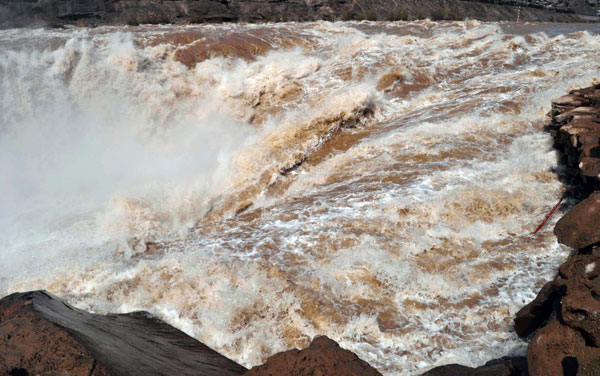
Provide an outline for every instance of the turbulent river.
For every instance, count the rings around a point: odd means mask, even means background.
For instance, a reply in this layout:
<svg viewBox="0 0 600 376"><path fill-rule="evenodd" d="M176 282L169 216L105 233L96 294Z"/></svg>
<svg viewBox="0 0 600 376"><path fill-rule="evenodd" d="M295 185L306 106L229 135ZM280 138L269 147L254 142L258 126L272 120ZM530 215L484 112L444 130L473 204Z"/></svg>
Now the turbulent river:
<svg viewBox="0 0 600 376"><path fill-rule="evenodd" d="M147 310L247 367L257 365L276 352L306 345L315 334L326 334L387 375L415 375L435 365L456 362L475 366L500 356L524 353L525 345L512 330L512 317L537 291L569 253L554 241L551 222L536 235L530 235L564 190L555 173L557 163L550 136L542 131L552 98L600 78L600 27L592 25L529 24L419 21L293 24L113 27L0 31L0 294L44 288L85 309L100 313Z"/></svg>

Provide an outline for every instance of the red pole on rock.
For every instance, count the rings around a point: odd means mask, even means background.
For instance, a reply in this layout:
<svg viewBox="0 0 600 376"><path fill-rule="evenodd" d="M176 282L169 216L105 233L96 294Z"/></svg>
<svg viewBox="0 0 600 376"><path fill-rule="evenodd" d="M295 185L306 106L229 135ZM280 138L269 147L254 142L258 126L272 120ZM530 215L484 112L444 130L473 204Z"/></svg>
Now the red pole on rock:
<svg viewBox="0 0 600 376"><path fill-rule="evenodd" d="M545 217L543 221L541 223L535 230L532 234L535 235L543 226L562 202L564 197L561 197L561 198L554 206L551 210Z"/></svg>

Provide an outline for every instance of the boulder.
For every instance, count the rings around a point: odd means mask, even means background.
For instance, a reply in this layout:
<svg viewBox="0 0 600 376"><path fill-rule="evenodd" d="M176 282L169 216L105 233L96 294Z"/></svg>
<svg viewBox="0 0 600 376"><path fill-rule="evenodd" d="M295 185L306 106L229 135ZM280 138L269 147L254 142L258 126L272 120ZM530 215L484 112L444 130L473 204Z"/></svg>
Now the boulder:
<svg viewBox="0 0 600 376"><path fill-rule="evenodd" d="M580 249L596 243L600 241L600 192L594 192L586 199L577 204L558 221L554 229L554 234L556 235L559 242L575 249Z"/></svg>
<svg viewBox="0 0 600 376"><path fill-rule="evenodd" d="M514 324L515 330L520 337L527 337L540 327L550 316L554 310L554 306L558 295L553 282L547 282L542 288L534 300L530 303L522 308L518 311L514 320Z"/></svg>
<svg viewBox="0 0 600 376"><path fill-rule="evenodd" d="M25 375L83 375L87 376L124 375L242 375L246 369L178 330L145 312L103 315L93 314L74 308L45 290L13 294L0 299L0 374Z"/></svg>
<svg viewBox="0 0 600 376"><path fill-rule="evenodd" d="M562 290L564 295L561 300L561 322L570 327L577 330L584 335L587 343L596 347L600 347L600 280L598 277L600 274L600 256L592 254L578 254L570 259L560 267L559 275L556 280L556 285L558 289Z"/></svg>
<svg viewBox="0 0 600 376"><path fill-rule="evenodd" d="M600 349L586 345L586 340L580 332L561 323L554 315L548 324L543 328L537 331L530 342L527 351L527 358L529 373L532 376L570 376L581 375L588 373L598 365L600 361Z"/></svg>
<svg viewBox="0 0 600 376"><path fill-rule="evenodd" d="M372 376L381 375L378 371L353 353L340 347L336 342L325 336L319 336L314 338L308 348L301 350L294 349L276 354L272 356L262 365L253 368L244 374L244 376L354 376L352 375Z"/></svg>

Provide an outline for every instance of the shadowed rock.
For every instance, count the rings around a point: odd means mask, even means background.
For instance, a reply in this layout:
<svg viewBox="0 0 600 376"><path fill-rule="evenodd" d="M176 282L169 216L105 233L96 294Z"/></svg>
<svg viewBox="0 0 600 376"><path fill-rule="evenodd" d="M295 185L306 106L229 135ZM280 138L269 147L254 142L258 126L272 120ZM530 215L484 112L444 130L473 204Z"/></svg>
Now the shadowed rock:
<svg viewBox="0 0 600 376"><path fill-rule="evenodd" d="M553 282L548 282L541 289L534 301L533 301L518 311L514 320L515 330L519 336L526 337L531 334L543 324L550 316L554 309L554 305L558 296Z"/></svg>
<svg viewBox="0 0 600 376"><path fill-rule="evenodd" d="M245 376L355 376L376 376L381 374L367 363L350 351L340 348L338 344L334 341L325 336L320 336L313 339L309 347L303 350L294 349L276 354L271 357L261 366L254 367L243 375Z"/></svg>
<svg viewBox="0 0 600 376"><path fill-rule="evenodd" d="M74 308L44 290L23 293L15 293L0 300L0 374L29 374L60 375L64 374L92 376L117 375L130 376L141 375L241 375L246 369L178 330L155 318L146 312L102 315L93 314Z"/></svg>
<svg viewBox="0 0 600 376"><path fill-rule="evenodd" d="M524 357L507 357L503 358L497 359L488 362L483 366L475 368L454 364L437 367L421 375L422 376L528 376L527 363Z"/></svg>

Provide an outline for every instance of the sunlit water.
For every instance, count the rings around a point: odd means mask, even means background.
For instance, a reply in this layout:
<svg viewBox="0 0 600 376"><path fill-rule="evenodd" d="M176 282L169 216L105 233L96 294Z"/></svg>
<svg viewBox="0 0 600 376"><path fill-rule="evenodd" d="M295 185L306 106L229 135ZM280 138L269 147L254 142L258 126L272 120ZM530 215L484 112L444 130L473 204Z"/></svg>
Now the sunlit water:
<svg viewBox="0 0 600 376"><path fill-rule="evenodd" d="M468 22L437 23L421 21L394 23L326 23L258 25L154 26L57 30L3 30L0 37L0 294L44 288L82 308L101 313L147 310L249 368L281 350L306 346L314 335L325 333L387 375L416 375L433 366L454 362L477 366L499 356L524 353L525 343L512 331L513 314L531 298L567 255L551 234L552 222L535 236L529 235L563 192L555 174L556 158L549 135L541 131L552 98L599 79L600 39L596 25L527 25Z"/></svg>

